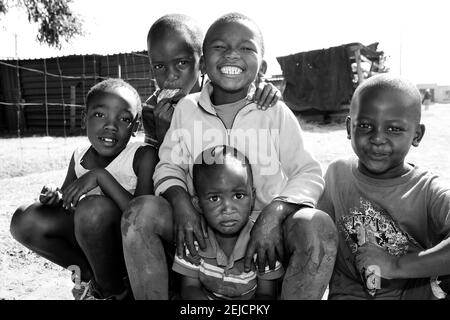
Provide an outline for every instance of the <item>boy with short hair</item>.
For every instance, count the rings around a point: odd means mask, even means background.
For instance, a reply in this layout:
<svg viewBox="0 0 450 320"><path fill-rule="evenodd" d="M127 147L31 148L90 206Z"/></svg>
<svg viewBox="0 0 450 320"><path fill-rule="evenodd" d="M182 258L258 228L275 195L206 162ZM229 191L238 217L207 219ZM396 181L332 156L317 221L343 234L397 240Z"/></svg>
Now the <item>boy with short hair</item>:
<svg viewBox="0 0 450 320"><path fill-rule="evenodd" d="M450 189L441 185L437 176L405 161L411 146L418 147L426 128L420 123L421 111L420 93L414 85L407 80L385 74L372 77L359 86L353 96L347 121L347 132L357 159L337 160L330 165L325 176L326 186L318 207L331 214L340 232L340 243L334 272L330 284L329 299L429 299L444 295L430 278L450 273Z"/></svg>
<svg viewBox="0 0 450 320"><path fill-rule="evenodd" d="M203 216L207 222L208 236L205 250L199 250L196 259L189 254L185 257L176 256L172 269L182 275L181 286L181 298L186 299L224 299L229 300L266 299L275 299L277 295L277 279L282 278L284 271L279 261L274 271L267 269L262 272L258 272L253 263L248 273L244 269L244 256L250 237L250 232L257 217L256 213L251 214L255 200L255 192L251 167L247 158L236 149L228 146L223 145L210 148L200 154L193 167L193 183L196 193L192 198L193 205Z"/></svg>
<svg viewBox="0 0 450 320"><path fill-rule="evenodd" d="M305 148L299 123L287 106L282 101L262 113L248 98L252 93L256 77L265 71L266 64L263 59L263 39L260 30L252 20L242 14L229 14L220 18L209 28L203 44L203 62L210 82L205 85L201 93L190 95L180 101L175 109L172 123L159 152L160 160L154 175L155 193L164 197L142 197L131 203L129 209L125 212L122 227L125 254L135 297L154 299L167 299L167 272L162 241L177 242L178 257L183 257L186 246L192 256L199 256L193 242L195 237L201 248L205 248L206 229L203 220L190 201L194 193L192 175L194 161L200 153L211 146L223 144L233 146L247 156L252 164L256 197L254 211L259 215L251 232L251 237L245 256L245 268L248 272L257 252L258 268L262 272L268 264L271 270L275 268L276 260L283 261L285 250L289 261L282 288L282 299L321 299L332 273L338 238L335 227L329 215L313 208L324 189L320 166Z"/></svg>
<svg viewBox="0 0 450 320"><path fill-rule="evenodd" d="M202 55L202 45L204 34L197 21L191 17L183 14L169 14L163 16L153 23L147 35L148 55L158 89L144 104L142 116L146 142L156 148L160 146L169 127L175 106L180 99L188 94L199 92L203 85L204 78L200 66L200 59ZM272 85L261 82L253 98L263 110L276 103L282 94Z"/></svg>
<svg viewBox="0 0 450 320"><path fill-rule="evenodd" d="M73 277L75 286L72 292L76 300L113 299L119 300L132 298L128 283L121 242L120 225L122 213L131 199L136 196L153 193L151 176L156 164L151 162L155 158L154 149L142 142L128 143L138 128L141 111L141 102L138 92L128 83L120 79L107 79L91 87L86 98L86 107L83 113L83 123L86 127L89 144L75 150L70 161L65 179L60 188L43 187L39 202L18 208L12 217L10 229L14 238L25 246L47 259L65 268L75 267Z"/></svg>

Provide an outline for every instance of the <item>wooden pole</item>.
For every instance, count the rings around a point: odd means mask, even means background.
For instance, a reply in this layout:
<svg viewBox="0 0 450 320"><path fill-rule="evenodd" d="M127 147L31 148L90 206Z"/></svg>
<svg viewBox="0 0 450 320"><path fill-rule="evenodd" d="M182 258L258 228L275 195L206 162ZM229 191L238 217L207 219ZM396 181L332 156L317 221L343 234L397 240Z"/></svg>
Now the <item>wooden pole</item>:
<svg viewBox="0 0 450 320"><path fill-rule="evenodd" d="M75 108L76 102L76 87L74 86L70 86L70 105L71 103L70 110L70 134L73 135L75 131L76 123L76 106Z"/></svg>
<svg viewBox="0 0 450 320"><path fill-rule="evenodd" d="M361 84L364 80L364 78L361 66L361 58L360 49L357 49L355 52L355 57L357 65L358 80L358 84Z"/></svg>
<svg viewBox="0 0 450 320"><path fill-rule="evenodd" d="M25 117L23 115L22 100L22 96L20 78L19 64L18 51L17 38L17 34L14 34L15 38L15 47L16 69L17 89L17 135L20 139L21 135L21 119Z"/></svg>

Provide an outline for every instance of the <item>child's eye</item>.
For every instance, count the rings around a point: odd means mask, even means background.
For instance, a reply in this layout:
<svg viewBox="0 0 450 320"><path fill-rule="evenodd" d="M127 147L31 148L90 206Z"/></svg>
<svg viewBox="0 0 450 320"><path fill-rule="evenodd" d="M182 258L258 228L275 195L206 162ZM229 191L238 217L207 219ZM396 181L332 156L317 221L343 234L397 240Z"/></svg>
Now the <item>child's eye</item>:
<svg viewBox="0 0 450 320"><path fill-rule="evenodd" d="M252 48L248 47L242 47L241 50L244 51L249 52L253 52L256 51Z"/></svg>
<svg viewBox="0 0 450 320"><path fill-rule="evenodd" d="M224 50L225 48L225 46L223 45L213 45L212 47L213 49Z"/></svg>
<svg viewBox="0 0 450 320"><path fill-rule="evenodd" d="M99 112L95 112L94 115L94 117L102 118L104 115L103 113Z"/></svg>
<svg viewBox="0 0 450 320"><path fill-rule="evenodd" d="M164 65L160 64L155 64L157 65L153 65L153 68L155 71L160 70L164 68Z"/></svg>
<svg viewBox="0 0 450 320"><path fill-rule="evenodd" d="M365 129L371 129L372 127L373 126L367 123L361 123L357 125L358 128Z"/></svg>
<svg viewBox="0 0 450 320"><path fill-rule="evenodd" d="M403 131L403 129L398 127L389 127L388 130L390 132L398 133Z"/></svg>
<svg viewBox="0 0 450 320"><path fill-rule="evenodd" d="M240 200L244 198L245 196L245 194L243 193L236 193L235 196L236 199Z"/></svg>
<svg viewBox="0 0 450 320"><path fill-rule="evenodd" d="M211 202L215 202L219 201L220 198L218 197L220 196L214 195L211 196L207 199Z"/></svg>
<svg viewBox="0 0 450 320"><path fill-rule="evenodd" d="M131 118L123 117L125 118L121 118L121 121L128 123L128 124L132 122L132 119Z"/></svg>
<svg viewBox="0 0 450 320"><path fill-rule="evenodd" d="M189 61L185 60L181 60L183 61L179 61L177 64L177 67L181 69L186 69L184 68L188 67L189 63Z"/></svg>

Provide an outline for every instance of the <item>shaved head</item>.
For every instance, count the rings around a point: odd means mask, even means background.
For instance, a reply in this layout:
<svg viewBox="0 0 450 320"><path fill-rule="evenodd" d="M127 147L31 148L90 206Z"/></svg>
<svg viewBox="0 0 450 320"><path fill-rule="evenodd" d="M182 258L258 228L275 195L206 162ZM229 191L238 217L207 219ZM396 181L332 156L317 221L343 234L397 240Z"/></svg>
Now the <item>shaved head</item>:
<svg viewBox="0 0 450 320"><path fill-rule="evenodd" d="M409 112L413 113L416 120L420 123L421 113L421 96L419 91L413 83L406 79L388 74L382 74L371 77L358 86L353 95L350 107L350 116L352 117L358 110L363 97L367 99L367 97L374 96L380 93L395 93L399 94L403 97L405 102L404 107L407 107Z"/></svg>
<svg viewBox="0 0 450 320"><path fill-rule="evenodd" d="M197 189L201 185L200 180L208 177L209 170L217 170L221 166L226 166L232 169L240 170L244 167L247 172L247 175L251 184L253 183L253 178L250 164L248 158L238 150L232 147L224 145L220 145L204 150L197 158L194 163L193 170L194 187Z"/></svg>
<svg viewBox="0 0 450 320"><path fill-rule="evenodd" d="M189 16L182 14L168 14L158 19L151 27L148 33L147 39L147 43L150 44L154 40L159 39L170 33L176 33L181 34L185 37L186 42L191 48L192 50L200 55L202 54L203 32L199 24L196 20Z"/></svg>

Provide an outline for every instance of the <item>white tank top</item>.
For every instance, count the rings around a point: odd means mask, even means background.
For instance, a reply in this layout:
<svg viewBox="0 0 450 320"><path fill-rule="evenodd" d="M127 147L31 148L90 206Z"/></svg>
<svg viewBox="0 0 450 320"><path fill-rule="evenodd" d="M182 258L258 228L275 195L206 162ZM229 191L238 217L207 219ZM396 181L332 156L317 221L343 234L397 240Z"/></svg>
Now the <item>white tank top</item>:
<svg viewBox="0 0 450 320"><path fill-rule="evenodd" d="M121 186L131 194L134 195L137 183L137 177L133 168L133 161L137 149L148 144L142 142L134 142L128 144L124 150L105 168L115 179ZM80 162L90 146L85 147L77 148L74 152L75 173L78 179L79 178L90 170L84 168ZM96 187L96 188L87 193L87 195L104 195L100 187Z"/></svg>

